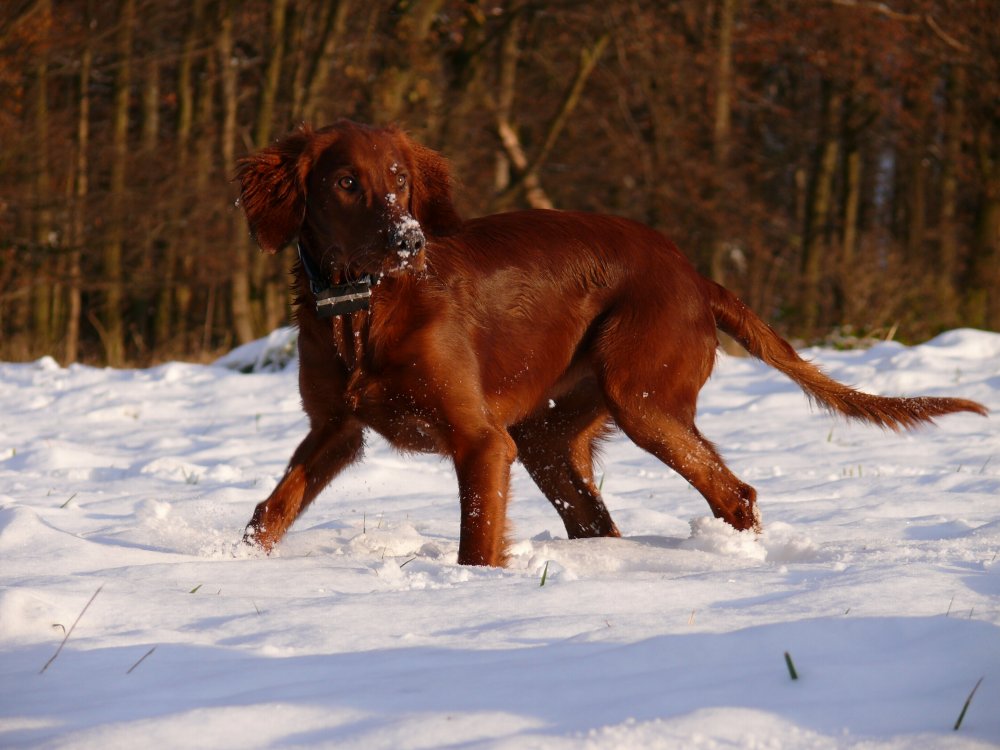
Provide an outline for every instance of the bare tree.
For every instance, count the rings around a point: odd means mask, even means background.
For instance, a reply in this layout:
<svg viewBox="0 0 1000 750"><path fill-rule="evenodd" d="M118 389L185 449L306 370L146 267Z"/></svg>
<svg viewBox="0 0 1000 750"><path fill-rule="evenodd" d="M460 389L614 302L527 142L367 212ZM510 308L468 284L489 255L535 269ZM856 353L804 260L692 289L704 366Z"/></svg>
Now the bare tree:
<svg viewBox="0 0 1000 750"><path fill-rule="evenodd" d="M69 258L67 318L63 359L67 363L75 362L79 356L81 315L82 311L82 250L85 240L86 204L89 192L90 130L90 117L91 103L90 90L93 53L91 37L87 35L84 40L80 58L77 99L78 105L76 131L76 146L69 238L70 251ZM89 28L93 18L93 5L91 0L86 5L84 22Z"/></svg>
<svg viewBox="0 0 1000 750"><path fill-rule="evenodd" d="M121 366L125 361L125 342L123 270L123 249L125 233L125 214L127 195L128 134L129 130L129 101L131 85L133 31L135 18L135 0L120 0L118 7L118 27L116 35L117 70L114 83L112 118L112 134L109 197L109 229L104 251L104 283L106 287L104 298L103 322L93 321L100 327L107 363L112 366Z"/></svg>

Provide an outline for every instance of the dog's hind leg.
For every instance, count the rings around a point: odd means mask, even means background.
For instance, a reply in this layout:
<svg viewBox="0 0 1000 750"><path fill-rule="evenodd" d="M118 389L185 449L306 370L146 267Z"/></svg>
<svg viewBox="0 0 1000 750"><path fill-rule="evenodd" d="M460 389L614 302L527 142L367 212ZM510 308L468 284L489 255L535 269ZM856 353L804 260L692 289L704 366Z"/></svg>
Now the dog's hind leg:
<svg viewBox="0 0 1000 750"><path fill-rule="evenodd" d="M755 490L738 479L727 467L712 443L701 435L694 423L698 393L711 371L715 355L715 332L713 323L693 315L687 321L680 318L661 325L645 323L652 330L672 331L674 336L642 337L643 328L637 325L638 317L631 320L624 316L613 321L601 343L602 390L614 420L633 442L679 473L704 496L714 515L741 530L760 528ZM638 341L643 342L641 352L634 350Z"/></svg>
<svg viewBox="0 0 1000 750"><path fill-rule="evenodd" d="M363 434L361 426L352 420L342 420L335 422L326 422L321 427L312 429L295 451L281 480L268 498L257 506L242 538L245 543L256 545L269 553L298 517L341 470L358 459L363 451Z"/></svg>
<svg viewBox="0 0 1000 750"><path fill-rule="evenodd" d="M637 445L655 456L680 474L705 497L714 515L740 530L752 529L760 531L760 522L756 506L756 493L753 488L739 480L727 467L711 442L704 438L693 424L686 424L670 416L645 414L639 416L625 409L615 409L616 420L621 428Z"/></svg>
<svg viewBox="0 0 1000 750"><path fill-rule="evenodd" d="M604 406L592 398L582 399L579 393L554 400L554 405L533 416L510 430L518 446L518 457L532 478L558 512L570 538L606 536L621 536L602 499L593 474L593 466L596 448L607 433L607 426L610 416Z"/></svg>

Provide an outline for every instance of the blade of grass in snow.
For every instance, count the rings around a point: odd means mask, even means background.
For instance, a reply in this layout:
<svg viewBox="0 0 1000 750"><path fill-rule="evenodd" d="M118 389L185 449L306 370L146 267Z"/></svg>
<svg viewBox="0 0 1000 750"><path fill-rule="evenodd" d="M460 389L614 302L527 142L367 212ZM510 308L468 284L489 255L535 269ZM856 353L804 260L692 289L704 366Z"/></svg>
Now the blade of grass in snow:
<svg viewBox="0 0 1000 750"><path fill-rule="evenodd" d="M130 674L149 656L156 650L156 646L151 648L137 661L127 670L126 674Z"/></svg>
<svg viewBox="0 0 1000 750"><path fill-rule="evenodd" d="M65 635L62 641L54 654L45 664L38 674L43 674L58 656L78 623L91 604L96 598L103 588L103 583L91 597L81 611Z"/></svg>
<svg viewBox="0 0 1000 750"><path fill-rule="evenodd" d="M981 676L968 696L964 704L953 728L955 732L958 731L974 696L978 688L983 680Z"/></svg>
<svg viewBox="0 0 1000 750"><path fill-rule="evenodd" d="M798 675L792 659L789 652L785 651L784 654L785 662L792 680L798 680Z"/></svg>

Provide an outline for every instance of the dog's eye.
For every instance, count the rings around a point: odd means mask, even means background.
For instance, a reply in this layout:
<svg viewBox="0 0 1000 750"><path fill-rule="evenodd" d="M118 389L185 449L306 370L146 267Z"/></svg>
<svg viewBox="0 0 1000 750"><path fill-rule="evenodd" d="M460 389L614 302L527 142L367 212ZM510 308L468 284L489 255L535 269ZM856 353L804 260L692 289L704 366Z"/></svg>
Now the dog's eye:
<svg viewBox="0 0 1000 750"><path fill-rule="evenodd" d="M357 182L352 176L345 176L338 179L337 185L342 189L348 192L353 192L357 187Z"/></svg>
<svg viewBox="0 0 1000 750"><path fill-rule="evenodd" d="M396 179L397 187L401 189L405 187L407 183L407 177L402 174L397 174Z"/></svg>

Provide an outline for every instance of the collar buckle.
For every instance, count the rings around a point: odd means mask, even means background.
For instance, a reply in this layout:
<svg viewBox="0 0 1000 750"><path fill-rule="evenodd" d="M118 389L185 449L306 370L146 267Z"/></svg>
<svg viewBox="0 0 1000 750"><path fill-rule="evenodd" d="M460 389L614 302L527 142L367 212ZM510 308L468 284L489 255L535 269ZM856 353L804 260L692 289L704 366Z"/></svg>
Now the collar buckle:
<svg viewBox="0 0 1000 750"><path fill-rule="evenodd" d="M318 292L314 292L316 301L316 311L319 318L323 319L367 309L370 307L371 288L370 282L367 278L360 281L331 286Z"/></svg>
<svg viewBox="0 0 1000 750"><path fill-rule="evenodd" d="M348 314L360 310L367 310L370 305L372 278L368 274L358 281L335 285L329 284L304 250L302 244L298 241L297 249L301 265L309 281L309 285L315 299L315 307L318 317L322 319Z"/></svg>

